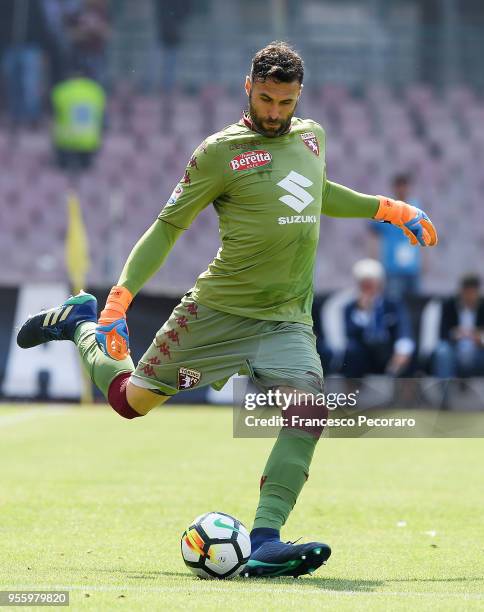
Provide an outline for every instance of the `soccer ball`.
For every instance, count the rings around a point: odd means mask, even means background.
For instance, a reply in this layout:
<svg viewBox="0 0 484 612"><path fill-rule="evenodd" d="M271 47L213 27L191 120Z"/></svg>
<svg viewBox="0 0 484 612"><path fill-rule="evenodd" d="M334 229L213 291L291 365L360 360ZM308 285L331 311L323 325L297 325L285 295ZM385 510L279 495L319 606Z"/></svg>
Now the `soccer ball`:
<svg viewBox="0 0 484 612"><path fill-rule="evenodd" d="M250 556L251 550L250 536L245 526L237 519L227 514L220 512L209 512L198 517L193 521L183 534L181 540L181 552L185 563L197 577L207 579L222 579L235 577L243 570Z"/></svg>

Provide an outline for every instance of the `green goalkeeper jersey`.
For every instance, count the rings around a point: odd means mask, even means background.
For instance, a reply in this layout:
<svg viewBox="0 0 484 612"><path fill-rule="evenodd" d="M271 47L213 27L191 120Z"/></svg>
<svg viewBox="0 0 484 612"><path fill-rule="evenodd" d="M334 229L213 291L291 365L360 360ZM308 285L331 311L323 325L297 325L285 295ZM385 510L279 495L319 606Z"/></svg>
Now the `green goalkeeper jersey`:
<svg viewBox="0 0 484 612"><path fill-rule="evenodd" d="M212 203L219 219L221 245L212 263L199 277L192 291L194 299L211 308L251 318L312 324L313 277L325 183L325 134L323 128L312 120L293 118L290 129L286 134L273 138L266 137L252 130L244 117L239 123L231 125L206 139L194 153L189 162L184 175L160 214L159 219L185 230L201 210Z"/></svg>

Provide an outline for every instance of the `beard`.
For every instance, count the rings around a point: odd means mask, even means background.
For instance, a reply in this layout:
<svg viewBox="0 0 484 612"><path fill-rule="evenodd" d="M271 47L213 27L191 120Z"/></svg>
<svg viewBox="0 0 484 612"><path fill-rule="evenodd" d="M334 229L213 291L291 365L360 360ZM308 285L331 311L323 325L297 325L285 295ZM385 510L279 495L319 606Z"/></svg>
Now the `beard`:
<svg viewBox="0 0 484 612"><path fill-rule="evenodd" d="M290 127L292 118L294 115L296 108L294 108L292 113L285 119L272 122L264 119L259 116L253 105L251 96L249 96L249 104L248 113L253 124L257 131L264 136L270 138L279 136L287 132Z"/></svg>

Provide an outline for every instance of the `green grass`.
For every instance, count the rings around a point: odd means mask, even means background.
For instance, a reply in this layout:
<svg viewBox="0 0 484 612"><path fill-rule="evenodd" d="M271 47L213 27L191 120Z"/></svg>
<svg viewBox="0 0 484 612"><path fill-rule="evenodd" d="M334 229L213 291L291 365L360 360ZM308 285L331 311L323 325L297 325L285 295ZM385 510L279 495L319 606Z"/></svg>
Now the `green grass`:
<svg viewBox="0 0 484 612"><path fill-rule="evenodd" d="M329 564L309 578L265 580L199 581L184 567L179 551L179 537L190 519L205 511L220 510L237 516L250 528L258 495L258 479L272 441L232 439L231 410L201 407L166 407L133 422L124 421L106 407L64 408L4 407L0 407L0 589L63 588L71 591L71 609L112 610L288 610L294 608L344 610L444 610L483 609L484 603L484 446L481 439L336 439L322 440L316 452L310 478L283 534L287 538L321 538L334 548Z"/></svg>

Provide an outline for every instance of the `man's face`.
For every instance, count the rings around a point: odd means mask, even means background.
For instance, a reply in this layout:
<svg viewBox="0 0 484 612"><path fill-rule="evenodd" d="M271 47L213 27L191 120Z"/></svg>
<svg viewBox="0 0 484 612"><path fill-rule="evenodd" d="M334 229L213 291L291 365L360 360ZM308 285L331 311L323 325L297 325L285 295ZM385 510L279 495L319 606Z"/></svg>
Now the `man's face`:
<svg viewBox="0 0 484 612"><path fill-rule="evenodd" d="M297 80L288 83L278 82L271 79L264 81L251 81L250 77L246 77L245 89L249 99L249 114L257 130L266 137L276 137L286 132L290 125L303 86Z"/></svg>
<svg viewBox="0 0 484 612"><path fill-rule="evenodd" d="M477 307L479 300L479 287L469 286L461 288L461 299L464 306L471 309L475 309Z"/></svg>
<svg viewBox="0 0 484 612"><path fill-rule="evenodd" d="M383 288L383 284L382 280L374 278L364 278L360 280L359 285L360 293L365 296L373 298L377 296L382 292Z"/></svg>

